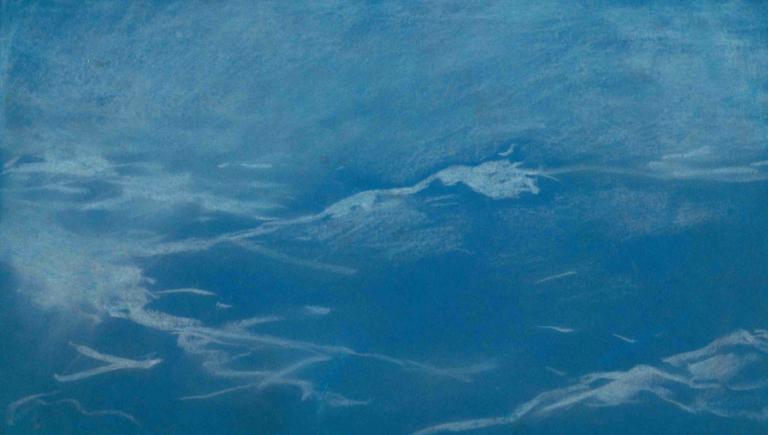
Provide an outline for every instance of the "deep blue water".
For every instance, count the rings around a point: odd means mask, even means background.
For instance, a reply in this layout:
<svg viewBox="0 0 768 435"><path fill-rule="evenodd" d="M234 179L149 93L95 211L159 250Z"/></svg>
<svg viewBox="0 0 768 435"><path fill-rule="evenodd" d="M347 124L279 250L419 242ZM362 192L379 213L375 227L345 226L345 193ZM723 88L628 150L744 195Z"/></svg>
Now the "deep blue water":
<svg viewBox="0 0 768 435"><path fill-rule="evenodd" d="M350 2L38 2L0 1L0 405L7 406L0 434L379 434L460 432L490 434L768 434L768 111L768 8L761 2Z"/></svg>

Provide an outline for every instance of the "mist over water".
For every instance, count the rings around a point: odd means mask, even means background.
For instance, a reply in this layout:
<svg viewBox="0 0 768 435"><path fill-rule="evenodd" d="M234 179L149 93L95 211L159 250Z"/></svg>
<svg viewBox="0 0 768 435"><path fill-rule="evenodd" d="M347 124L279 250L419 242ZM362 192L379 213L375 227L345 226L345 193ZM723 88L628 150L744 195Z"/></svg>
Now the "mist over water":
<svg viewBox="0 0 768 435"><path fill-rule="evenodd" d="M4 1L0 3L0 402L6 409L0 433L370 434L431 433L616 434L762 434L768 432L768 141L768 6L758 2L450 2L57 2Z"/></svg>

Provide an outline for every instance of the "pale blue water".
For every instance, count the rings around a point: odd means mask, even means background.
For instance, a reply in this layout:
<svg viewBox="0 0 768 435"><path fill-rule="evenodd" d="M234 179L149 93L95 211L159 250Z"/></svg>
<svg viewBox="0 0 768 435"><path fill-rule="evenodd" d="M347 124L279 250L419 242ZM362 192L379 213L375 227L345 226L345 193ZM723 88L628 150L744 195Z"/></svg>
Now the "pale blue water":
<svg viewBox="0 0 768 435"><path fill-rule="evenodd" d="M462 432L484 434L768 434L768 75L768 5L761 2L350 2L38 2L0 1L0 404L7 407L0 434L381 434Z"/></svg>

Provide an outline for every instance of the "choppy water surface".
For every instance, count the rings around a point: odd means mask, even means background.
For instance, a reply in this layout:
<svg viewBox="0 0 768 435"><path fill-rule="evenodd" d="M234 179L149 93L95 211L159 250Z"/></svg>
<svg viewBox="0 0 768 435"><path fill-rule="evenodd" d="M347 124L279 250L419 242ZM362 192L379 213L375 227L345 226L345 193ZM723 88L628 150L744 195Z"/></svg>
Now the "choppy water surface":
<svg viewBox="0 0 768 435"><path fill-rule="evenodd" d="M375 434L464 432L542 434L768 434L768 3L747 1L649 2L450 2L263 1L259 2L46 2L0 1L0 402L7 407L1 433Z"/></svg>

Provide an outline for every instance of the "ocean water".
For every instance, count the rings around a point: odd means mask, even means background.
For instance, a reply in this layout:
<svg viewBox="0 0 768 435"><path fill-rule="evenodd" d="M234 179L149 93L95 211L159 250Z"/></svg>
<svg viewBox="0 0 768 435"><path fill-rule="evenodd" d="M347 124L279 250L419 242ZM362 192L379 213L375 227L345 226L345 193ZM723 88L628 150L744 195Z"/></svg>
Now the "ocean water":
<svg viewBox="0 0 768 435"><path fill-rule="evenodd" d="M17 434L598 434L768 434L768 4L763 2L505 1L321 1L136 2L0 1L0 406L6 406L0 433Z"/></svg>

